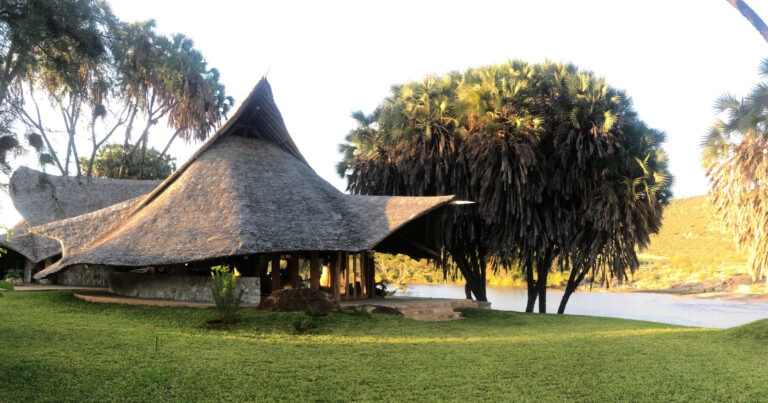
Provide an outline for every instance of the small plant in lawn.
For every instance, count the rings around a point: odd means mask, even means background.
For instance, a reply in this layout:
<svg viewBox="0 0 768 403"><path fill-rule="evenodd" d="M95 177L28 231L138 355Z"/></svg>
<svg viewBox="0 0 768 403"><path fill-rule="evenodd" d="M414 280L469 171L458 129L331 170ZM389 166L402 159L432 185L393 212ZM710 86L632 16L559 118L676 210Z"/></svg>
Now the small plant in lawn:
<svg viewBox="0 0 768 403"><path fill-rule="evenodd" d="M293 323L294 330L296 334L304 334L309 333L318 328L319 325L317 319L314 317L303 317L305 318L295 320Z"/></svg>
<svg viewBox="0 0 768 403"><path fill-rule="evenodd" d="M223 265L211 267L212 283L212 293L219 315L219 323L223 328L228 329L228 325L238 322L237 314L242 298L243 290L237 291L237 279L236 268L230 270L229 266Z"/></svg>

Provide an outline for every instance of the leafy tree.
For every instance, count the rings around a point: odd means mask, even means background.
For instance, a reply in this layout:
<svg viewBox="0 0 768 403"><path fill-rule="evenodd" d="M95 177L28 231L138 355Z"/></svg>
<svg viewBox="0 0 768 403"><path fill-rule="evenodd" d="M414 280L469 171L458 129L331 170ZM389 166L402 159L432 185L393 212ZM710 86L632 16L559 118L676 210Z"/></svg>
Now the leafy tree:
<svg viewBox="0 0 768 403"><path fill-rule="evenodd" d="M636 268L635 246L644 246L649 234L659 229L662 208L669 197L669 177L660 144L664 134L647 128L635 114L627 97L600 79L569 64L549 63L534 65L515 60L504 65L488 66L393 87L393 94L383 102L377 125L381 145L377 153L353 152L353 163L345 155L348 189L354 193L418 195L452 194L477 202L476 208L447 209L440 222L444 268L454 264L466 279L468 287L478 300L484 300L486 271L517 264L525 271L529 290L528 311L532 311L537 298L540 312L546 312L546 277L557 261L563 270L571 270L568 297L587 274L603 268L620 277L626 268ZM612 210L600 210L597 203ZM357 148L350 140L346 146Z"/></svg>
<svg viewBox="0 0 768 403"><path fill-rule="evenodd" d="M78 157L76 135L83 127L79 120L86 110L90 110L88 125L91 143L89 164L77 164L77 175L91 176L94 162L99 149L122 128L126 152L122 164L122 171L126 172L134 159L138 161L139 177L158 176L158 172L144 176L145 170L150 171L158 168L147 163L147 145L151 128L164 120L175 131L161 154L165 154L176 137L191 141L203 140L227 113L233 102L231 97L226 96L217 71L213 69L209 70L200 52L194 49L192 41L180 34L169 37L157 35L153 21L133 24L117 23L110 26L113 40L109 42L108 55L100 63L84 64L73 74L50 74L45 68L40 71L41 78L30 83L26 91L19 91L20 105L29 104L24 108L18 108L18 113L30 133L30 142L33 138L49 152L45 157L56 165L64 176L71 174L69 164ZM34 96L40 93L47 94L64 119L64 127L69 139L63 159L56 151L51 138L56 129L42 122L39 102ZM138 137L134 139L134 129L137 125L140 131Z"/></svg>
<svg viewBox="0 0 768 403"><path fill-rule="evenodd" d="M748 265L753 283L759 281L763 276L768 281L765 271L768 264L768 59L764 59L760 66L760 74L765 81L760 83L744 98L740 100L729 94L724 95L717 101L716 110L719 115L724 115L725 120L717 119L702 142L703 152L703 163L709 178L712 200L725 226L735 234L737 243L749 253Z"/></svg>
<svg viewBox="0 0 768 403"><path fill-rule="evenodd" d="M142 171L139 160L133 160L128 164L127 169L124 167L125 155L127 151L122 144L110 144L101 148L95 159L91 160L84 157L80 159L81 170L85 171L88 166L91 165L92 177L137 179L165 179L176 169L175 158L165 154L161 155L159 151L154 148L148 148L146 152L146 163L155 168L150 171Z"/></svg>
<svg viewBox="0 0 768 403"><path fill-rule="evenodd" d="M108 40L104 30L115 20L107 3L99 0L7 0L0 2L0 165L6 172L10 170L9 159L20 152L21 145L19 139L10 131L14 118L12 112L18 105L18 99L10 100L9 96L14 87L18 88L23 82L28 82L42 70L48 71L47 77L64 76L79 68L81 63L99 60L106 52ZM34 136L29 143L40 151L43 144Z"/></svg>

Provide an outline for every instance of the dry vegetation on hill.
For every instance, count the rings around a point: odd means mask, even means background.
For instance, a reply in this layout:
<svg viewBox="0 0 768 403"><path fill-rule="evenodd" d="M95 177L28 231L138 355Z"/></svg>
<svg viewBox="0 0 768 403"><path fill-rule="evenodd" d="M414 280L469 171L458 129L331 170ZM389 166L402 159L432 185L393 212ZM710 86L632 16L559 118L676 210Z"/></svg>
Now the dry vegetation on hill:
<svg viewBox="0 0 768 403"><path fill-rule="evenodd" d="M663 224L659 234L652 236L649 248L641 253L642 267L634 274L632 288L679 291L718 291L733 290L749 284L749 277L746 270L746 256L739 251L731 235L723 229L707 196L697 196L688 198L673 200L665 210Z"/></svg>

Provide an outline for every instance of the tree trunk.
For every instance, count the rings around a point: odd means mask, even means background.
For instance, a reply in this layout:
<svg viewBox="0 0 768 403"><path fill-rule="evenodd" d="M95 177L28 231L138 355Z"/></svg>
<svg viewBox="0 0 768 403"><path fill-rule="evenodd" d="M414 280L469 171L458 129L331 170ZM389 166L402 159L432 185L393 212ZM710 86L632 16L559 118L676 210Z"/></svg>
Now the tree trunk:
<svg viewBox="0 0 768 403"><path fill-rule="evenodd" d="M536 281L534 277L533 263L531 258L525 260L526 279L528 294L528 298L526 306L525 312L529 313L533 312L537 297L538 294L536 290Z"/></svg>
<svg viewBox="0 0 768 403"><path fill-rule="evenodd" d="M570 297L576 290L585 277L589 270L580 265L575 265L577 266L572 267L566 287L565 291L558 308L558 314L564 314L565 309Z"/></svg>
<svg viewBox="0 0 768 403"><path fill-rule="evenodd" d="M575 291L576 287L576 282L575 282L577 270L575 267L572 267L569 276L568 282L562 298L559 305L557 313L559 314L563 314L565 310L566 306L571 294Z"/></svg>
<svg viewBox="0 0 768 403"><path fill-rule="evenodd" d="M536 291L538 295L538 301L539 313L546 314L546 295L547 279L549 268L540 265L537 269L537 276Z"/></svg>
<svg viewBox="0 0 768 403"><path fill-rule="evenodd" d="M755 12L755 11L742 0L725 0L735 8L748 20L764 39L768 43L768 27L765 23Z"/></svg>
<svg viewBox="0 0 768 403"><path fill-rule="evenodd" d="M176 130L156 160L154 166L154 175L155 175L154 179L159 179L159 168L162 161L164 157L168 151L171 145L180 132L180 130Z"/></svg>
<svg viewBox="0 0 768 403"><path fill-rule="evenodd" d="M468 281L465 281L465 298L471 300L472 298L472 288Z"/></svg>
<svg viewBox="0 0 768 403"><path fill-rule="evenodd" d="M538 295L538 299L539 313L546 313L546 302L547 280L548 274L551 268L554 257L554 253L550 248L543 253L545 254L537 260L537 274L536 291Z"/></svg>
<svg viewBox="0 0 768 403"><path fill-rule="evenodd" d="M466 281L465 292L468 287L471 291L471 294L466 295L470 300L473 293L476 300L479 301L487 301L487 297L485 287L485 278L481 275L484 273L484 269L479 267L485 263L484 258L474 264L457 251L457 253L451 255L453 259Z"/></svg>

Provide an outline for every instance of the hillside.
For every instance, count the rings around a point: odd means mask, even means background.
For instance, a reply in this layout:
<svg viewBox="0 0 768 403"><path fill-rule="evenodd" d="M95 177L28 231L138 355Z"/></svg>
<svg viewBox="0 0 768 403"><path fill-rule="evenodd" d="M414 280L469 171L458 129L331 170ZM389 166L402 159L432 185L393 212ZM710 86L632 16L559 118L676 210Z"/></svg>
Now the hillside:
<svg viewBox="0 0 768 403"><path fill-rule="evenodd" d="M662 229L659 234L652 236L649 248L640 254L642 264L641 268L635 275L631 288L679 291L689 290L693 291L734 289L750 282L745 270L746 256L739 252L731 236L722 229L707 196L697 196L688 198L673 200L665 210Z"/></svg>

